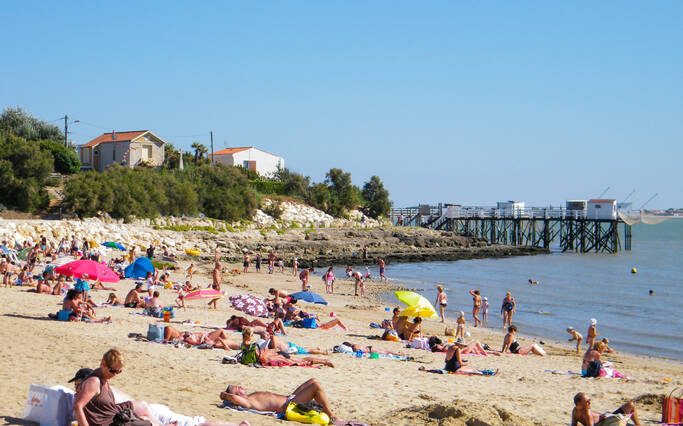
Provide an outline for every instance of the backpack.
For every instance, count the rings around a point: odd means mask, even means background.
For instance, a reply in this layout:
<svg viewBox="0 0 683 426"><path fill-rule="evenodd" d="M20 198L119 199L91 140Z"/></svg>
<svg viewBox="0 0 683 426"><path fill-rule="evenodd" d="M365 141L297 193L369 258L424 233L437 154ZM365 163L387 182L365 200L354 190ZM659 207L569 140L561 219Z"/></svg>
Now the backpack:
<svg viewBox="0 0 683 426"><path fill-rule="evenodd" d="M162 326L151 324L148 326L147 339L148 341L160 343L164 341L165 327L166 326Z"/></svg>
<svg viewBox="0 0 683 426"><path fill-rule="evenodd" d="M600 360L590 361L588 368L584 377L598 377L600 376L600 372L602 368L602 364Z"/></svg>
<svg viewBox="0 0 683 426"><path fill-rule="evenodd" d="M242 350L237 356L237 360L244 365L249 365L256 364L260 362L260 351L258 345L255 343L251 343L248 347L242 346Z"/></svg>

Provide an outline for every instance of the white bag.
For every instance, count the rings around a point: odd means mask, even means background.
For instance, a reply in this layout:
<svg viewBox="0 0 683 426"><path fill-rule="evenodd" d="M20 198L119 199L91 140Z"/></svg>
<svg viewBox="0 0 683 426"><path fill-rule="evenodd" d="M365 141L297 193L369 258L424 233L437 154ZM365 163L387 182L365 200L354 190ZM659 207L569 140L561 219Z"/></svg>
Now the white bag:
<svg viewBox="0 0 683 426"><path fill-rule="evenodd" d="M33 422L38 423L42 426L65 426L69 424L72 415L69 411L68 399L73 396L61 390L55 390L43 385L31 384L29 390L27 401L22 413L22 419Z"/></svg>
<svg viewBox="0 0 683 426"><path fill-rule="evenodd" d="M411 343L411 348L418 349L430 350L428 339L429 338L414 338Z"/></svg>

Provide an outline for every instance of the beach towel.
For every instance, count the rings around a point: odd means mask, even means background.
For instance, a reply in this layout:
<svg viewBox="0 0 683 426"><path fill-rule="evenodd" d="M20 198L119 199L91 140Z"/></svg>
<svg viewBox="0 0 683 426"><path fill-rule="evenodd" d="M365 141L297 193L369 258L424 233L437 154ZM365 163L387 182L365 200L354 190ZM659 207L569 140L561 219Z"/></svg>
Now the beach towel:
<svg viewBox="0 0 683 426"><path fill-rule="evenodd" d="M442 369L423 370L421 366L420 370L428 373L443 374L455 375L472 376L493 376L497 375L499 371L498 369L494 370L490 369L483 370L467 371L460 370L453 372Z"/></svg>
<svg viewBox="0 0 683 426"><path fill-rule="evenodd" d="M233 411L250 413L253 414L263 415L282 419L283 418L282 414L278 414L274 412L268 411L260 411L252 409L247 409L243 407L234 404L228 401L223 401L222 408L228 409Z"/></svg>

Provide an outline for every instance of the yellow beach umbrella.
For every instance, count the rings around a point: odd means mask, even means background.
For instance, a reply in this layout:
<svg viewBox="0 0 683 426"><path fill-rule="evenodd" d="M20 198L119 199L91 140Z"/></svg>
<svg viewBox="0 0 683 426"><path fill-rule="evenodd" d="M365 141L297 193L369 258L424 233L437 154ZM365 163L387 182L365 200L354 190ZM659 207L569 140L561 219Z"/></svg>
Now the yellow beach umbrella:
<svg viewBox="0 0 683 426"><path fill-rule="evenodd" d="M394 293L400 301L409 306L401 314L401 316L423 317L424 318L431 317L438 318L434 307L425 297L417 293L408 291L396 291Z"/></svg>

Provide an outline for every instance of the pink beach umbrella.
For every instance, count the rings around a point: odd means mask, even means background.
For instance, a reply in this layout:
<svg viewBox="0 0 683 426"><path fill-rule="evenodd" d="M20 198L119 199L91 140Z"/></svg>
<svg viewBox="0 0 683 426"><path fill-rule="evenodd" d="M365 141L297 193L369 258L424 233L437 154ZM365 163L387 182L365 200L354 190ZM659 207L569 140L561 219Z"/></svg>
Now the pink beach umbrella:
<svg viewBox="0 0 683 426"><path fill-rule="evenodd" d="M265 302L261 299L255 296L248 294L243 294L245 295L232 296L229 298L232 306L236 309L250 315L255 316L267 316L268 312Z"/></svg>
<svg viewBox="0 0 683 426"><path fill-rule="evenodd" d="M55 273L82 279L86 280L106 282L114 283L120 280L119 276L105 265L91 260L77 260L59 266L55 269Z"/></svg>
<svg viewBox="0 0 683 426"><path fill-rule="evenodd" d="M216 299L221 298L225 295L219 291L211 289L199 289L201 290L196 290L188 293L184 298L187 302L189 300L208 299Z"/></svg>

